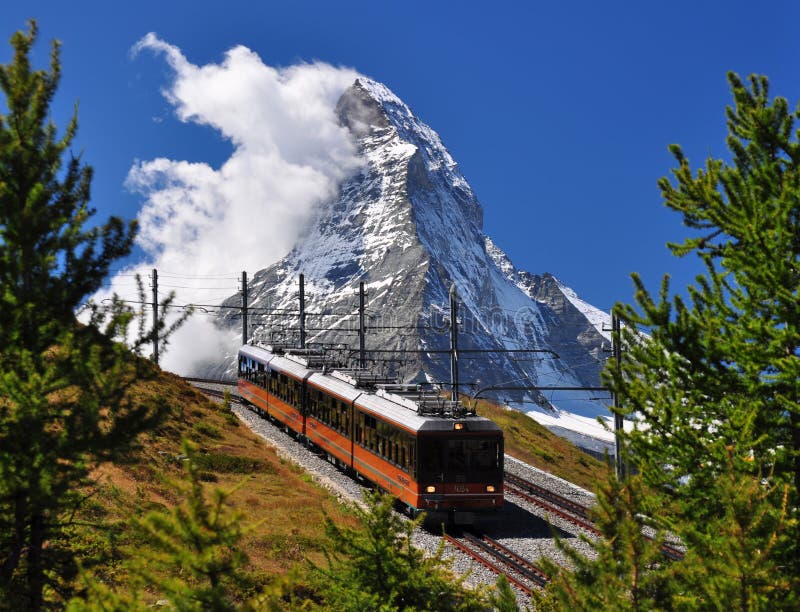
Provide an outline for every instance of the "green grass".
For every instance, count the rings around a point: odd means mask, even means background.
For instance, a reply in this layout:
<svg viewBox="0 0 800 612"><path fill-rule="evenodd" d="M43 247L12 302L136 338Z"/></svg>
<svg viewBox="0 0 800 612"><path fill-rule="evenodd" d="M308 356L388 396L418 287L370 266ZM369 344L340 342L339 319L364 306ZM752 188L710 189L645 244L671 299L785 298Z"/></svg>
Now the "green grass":
<svg viewBox="0 0 800 612"><path fill-rule="evenodd" d="M194 461L199 468L204 471L219 472L237 474L250 474L254 472L263 471L267 469L265 465L259 460L244 456L226 453L216 452L211 452L207 453L198 453Z"/></svg>
<svg viewBox="0 0 800 612"><path fill-rule="evenodd" d="M204 436L215 439L221 439L223 436L219 428L205 421L199 421L194 424L193 429L198 433Z"/></svg>

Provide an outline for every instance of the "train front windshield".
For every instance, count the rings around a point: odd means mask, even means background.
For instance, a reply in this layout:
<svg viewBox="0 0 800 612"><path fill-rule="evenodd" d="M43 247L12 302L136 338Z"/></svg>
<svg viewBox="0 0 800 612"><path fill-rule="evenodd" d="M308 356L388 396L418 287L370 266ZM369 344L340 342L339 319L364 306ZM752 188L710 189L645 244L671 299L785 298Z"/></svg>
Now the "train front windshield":
<svg viewBox="0 0 800 612"><path fill-rule="evenodd" d="M431 437L420 439L420 461L419 465L421 482L479 482L500 480L502 476L502 467L503 451L502 438L497 437L485 438L447 438Z"/></svg>

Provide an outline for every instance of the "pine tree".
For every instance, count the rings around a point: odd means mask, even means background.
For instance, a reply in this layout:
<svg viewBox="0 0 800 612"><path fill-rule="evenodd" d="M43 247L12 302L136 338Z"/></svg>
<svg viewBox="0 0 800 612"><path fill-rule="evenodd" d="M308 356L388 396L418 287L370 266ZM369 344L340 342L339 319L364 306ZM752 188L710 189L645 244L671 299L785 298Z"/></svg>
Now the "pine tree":
<svg viewBox="0 0 800 612"><path fill-rule="evenodd" d="M517 603L516 596L506 576L502 575L498 579L495 592L490 595L489 602L491 609L496 612L516 612L520 609Z"/></svg>
<svg viewBox="0 0 800 612"><path fill-rule="evenodd" d="M230 511L227 501L231 493L215 487L209 499L200 479L200 471L195 462L196 450L184 441L185 464L189 480L185 503L175 508L171 513L153 512L132 522L140 538L148 542L147 552L134 560L132 571L149 585L159 590L176 609L220 611L237 609L253 584L245 570L249 558L239 546L245 531L241 522L241 513Z"/></svg>
<svg viewBox="0 0 800 612"><path fill-rule="evenodd" d="M624 324L621 334L624 348L621 364L611 361L603 374L622 404L620 412L634 420L634 430L624 436L624 458L638 476L626 476L621 482L612 476L598 493L600 523L606 539L595 544L596 560L571 552L573 571L551 567L555 578L542 604L580 609L797 609L800 605L800 261L800 131L794 131L800 111L791 112L785 98L770 99L766 77L752 76L747 85L733 73L728 75L735 105L727 109L731 163L712 158L695 174L679 146L670 147L678 163L673 181L665 177L658 182L667 207L683 215L684 224L694 231L683 243L669 245L676 256L697 255L706 269L687 290L689 299L670 295L668 276L663 280L659 297L653 298L635 274L636 304L614 307ZM660 533L672 532L687 548L684 559L674 562L661 561L640 535L644 521Z"/></svg>
<svg viewBox="0 0 800 612"><path fill-rule="evenodd" d="M556 543L570 561L570 570L559 566L548 560L541 561L544 571L551 579L544 594L536 598L536 610L623 610L638 611L670 608L672 573L665 561L661 548L663 537L656 532L650 538L645 531L653 527L648 517L655 509L647 506L651 501L637 476L619 481L612 472L606 482L602 483L597 492L597 503L592 512L592 517L602 537L598 539L581 538L596 553L589 559L557 538Z"/></svg>
<svg viewBox="0 0 800 612"><path fill-rule="evenodd" d="M659 522L683 538L695 563L684 562L677 569L701 597L697 602L724 601L736 609L757 609L769 602L778 606L796 606L800 583L800 356L800 145L794 123L800 113L791 111L785 98L770 99L766 77L752 76L747 86L736 74L728 74L735 105L727 109L731 163L712 158L695 174L679 146L670 147L678 163L673 181L665 177L658 182L667 207L683 215L684 224L693 230L692 237L670 247L676 256L697 255L707 270L688 289L689 301L670 295L666 276L658 298L653 298L634 274L638 307L618 305L617 310L626 326L623 332L625 350L620 369L608 367L607 376L627 415L636 417L638 426L626 441L629 457L662 509ZM633 330L644 326L649 337L645 339Z"/></svg>
<svg viewBox="0 0 800 612"><path fill-rule="evenodd" d="M393 510L393 497L374 492L365 494L366 509L357 509L362 525L360 529L339 528L330 520L326 521L326 531L332 543L332 549L328 551L329 567L317 571L321 592L324 596L326 605L333 609L358 611L365 610L484 610L488 606L483 594L463 589L463 580L454 579L448 572L442 549L437 555L427 557L424 552L413 545L412 536L422 517L413 521L405 520Z"/></svg>
<svg viewBox="0 0 800 612"><path fill-rule="evenodd" d="M77 132L77 107L62 137L58 139L56 126L49 119L50 106L60 79L59 43L53 41L49 70L32 70L28 56L37 36L36 22L31 22L28 33L16 32L10 40L15 52L12 62L0 67L0 86L5 96L8 113L0 116L0 276L2 283L0 298L0 346L4 347L4 361L13 366L13 357L5 348L17 346L37 355L48 349L63 329L73 324L75 309L86 296L99 288L112 262L130 253L135 233L135 222L126 223L114 216L105 225L87 228L86 224L95 211L89 206L92 169L73 155L64 163L64 158Z"/></svg>
<svg viewBox="0 0 800 612"><path fill-rule="evenodd" d="M74 313L88 294L98 289L112 262L130 252L137 226L113 217L103 226L87 226L94 212L89 203L92 169L67 152L77 130L77 110L60 139L48 111L60 78L59 44L53 42L49 70L33 70L28 59L38 31L32 21L27 33L17 32L11 39L15 57L9 64L0 66L0 88L5 96L7 113L0 115L0 598L11 608L40 610L48 597L68 596L69 582L77 569L66 541L69 522L81 500L80 487L89 483L90 467L124 452L140 432L152 426L164 416L165 404L157 398L135 400L129 391L136 381L155 376L155 369L146 362L132 358L128 349L109 340L123 337L135 314L117 299L109 308L92 307L88 325L78 325Z"/></svg>

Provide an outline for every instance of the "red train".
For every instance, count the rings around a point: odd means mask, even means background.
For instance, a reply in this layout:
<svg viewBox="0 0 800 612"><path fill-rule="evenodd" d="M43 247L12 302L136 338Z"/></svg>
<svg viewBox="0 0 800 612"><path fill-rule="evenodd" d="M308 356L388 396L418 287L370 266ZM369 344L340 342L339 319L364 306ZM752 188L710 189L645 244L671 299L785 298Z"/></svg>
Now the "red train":
<svg viewBox="0 0 800 612"><path fill-rule="evenodd" d="M246 345L239 350L239 395L259 415L278 421L327 454L330 460L397 497L412 513L446 511L458 522L471 522L477 512L497 509L503 505L503 433L493 422L466 409L459 403L445 400L435 395L422 393L419 386L382 383L360 371L330 370L314 360L312 354L277 348Z"/></svg>

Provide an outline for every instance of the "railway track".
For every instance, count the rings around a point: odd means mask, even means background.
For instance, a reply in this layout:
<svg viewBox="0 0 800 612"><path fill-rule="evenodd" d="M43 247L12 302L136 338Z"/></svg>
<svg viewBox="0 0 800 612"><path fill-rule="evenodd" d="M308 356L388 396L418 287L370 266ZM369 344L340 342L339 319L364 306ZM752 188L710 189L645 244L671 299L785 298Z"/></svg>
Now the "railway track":
<svg viewBox="0 0 800 612"><path fill-rule="evenodd" d="M597 529L591 520L588 508L536 484L507 472L504 475L504 484L506 491L544 509L552 514L561 518L597 536L602 536L601 532ZM684 555L680 549L668 543L663 543L661 549L664 556L673 561L681 560ZM650 536L645 536L648 540L652 540Z"/></svg>
<svg viewBox="0 0 800 612"><path fill-rule="evenodd" d="M530 597L535 588L543 588L549 580L547 576L541 569L492 538L484 534L465 532L459 538L449 534L445 534L444 538L449 543L497 575L504 575L512 585Z"/></svg>
<svg viewBox="0 0 800 612"><path fill-rule="evenodd" d="M191 383L201 383L221 385L225 385L236 386L238 381L234 379L213 379L205 378L187 377L183 377L184 380Z"/></svg>
<svg viewBox="0 0 800 612"><path fill-rule="evenodd" d="M229 398L232 403L239 403L239 398L235 391L236 381L199 378L184 377L185 380L194 386L200 391L206 395L218 398L223 399L225 395L225 391L215 388L208 387L207 385L227 386L235 388L229 393Z"/></svg>
<svg viewBox="0 0 800 612"><path fill-rule="evenodd" d="M222 399L225 397L225 392L220 390L207 388L203 387L198 387L199 391L206 395ZM239 403L238 397L230 392L229 397L230 402L235 403Z"/></svg>
<svg viewBox="0 0 800 612"><path fill-rule="evenodd" d="M589 518L588 508L542 487L512 474L505 472L504 477L504 483L505 491L541 508L553 515L561 518L597 536L601 535L600 531L596 528Z"/></svg>

